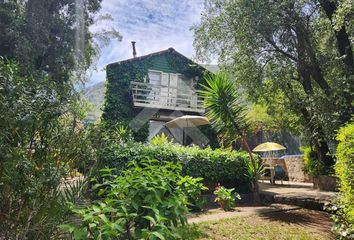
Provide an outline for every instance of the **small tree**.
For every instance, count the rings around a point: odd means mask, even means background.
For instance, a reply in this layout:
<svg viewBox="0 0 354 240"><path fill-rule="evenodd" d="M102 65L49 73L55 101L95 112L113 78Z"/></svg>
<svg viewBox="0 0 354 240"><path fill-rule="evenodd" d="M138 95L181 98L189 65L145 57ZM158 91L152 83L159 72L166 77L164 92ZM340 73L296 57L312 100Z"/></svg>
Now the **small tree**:
<svg viewBox="0 0 354 240"><path fill-rule="evenodd" d="M254 194L254 200L259 202L259 191L258 182L257 163L254 157L246 139L246 134L249 127L249 123L246 117L246 110L245 106L242 102L240 96L236 90L234 83L229 78L226 73L220 73L216 75L209 75L205 78L206 84L201 85L203 89L199 91L204 101L204 106L206 110L206 115L212 123L210 124L214 127L218 134L222 136L226 143L230 145L236 140L241 139L242 144L248 153L251 161L250 168L254 169L254 171L248 171L254 174L250 177L252 180L252 186Z"/></svg>

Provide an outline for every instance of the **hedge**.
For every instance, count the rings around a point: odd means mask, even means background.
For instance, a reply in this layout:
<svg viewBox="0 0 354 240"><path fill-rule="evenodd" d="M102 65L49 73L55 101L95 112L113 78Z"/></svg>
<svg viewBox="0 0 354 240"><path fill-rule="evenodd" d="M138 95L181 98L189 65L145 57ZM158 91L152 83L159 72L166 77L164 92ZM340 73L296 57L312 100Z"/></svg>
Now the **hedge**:
<svg viewBox="0 0 354 240"><path fill-rule="evenodd" d="M194 177L202 177L206 186L213 187L218 183L228 187L234 187L239 191L244 192L249 190L249 179L246 175L249 158L246 152L239 152L227 149L219 149L213 150L210 148L202 149L198 147L185 147L169 143L147 145L134 142L129 142L122 144L112 144L104 148L99 151L99 160L96 169L105 168L115 168L119 171L124 169L129 161L133 160L140 161L143 159L155 159L162 161L182 162L182 174Z"/></svg>
<svg viewBox="0 0 354 240"><path fill-rule="evenodd" d="M337 161L335 167L335 171L340 180L340 189L341 194L339 199L340 203L344 205L344 216L347 222L351 225L353 233L354 235L354 121L346 125L340 129L337 135L337 141L339 142L336 153Z"/></svg>

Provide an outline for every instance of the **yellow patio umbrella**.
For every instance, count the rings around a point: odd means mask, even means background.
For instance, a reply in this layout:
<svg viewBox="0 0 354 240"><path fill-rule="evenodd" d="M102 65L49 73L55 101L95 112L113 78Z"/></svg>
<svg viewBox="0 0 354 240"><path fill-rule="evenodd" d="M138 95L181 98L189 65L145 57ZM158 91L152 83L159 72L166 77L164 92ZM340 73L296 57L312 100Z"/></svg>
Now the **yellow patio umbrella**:
<svg viewBox="0 0 354 240"><path fill-rule="evenodd" d="M283 146L277 143L273 142L265 142L255 147L252 151L255 152L262 152L275 151L283 150L287 149Z"/></svg>

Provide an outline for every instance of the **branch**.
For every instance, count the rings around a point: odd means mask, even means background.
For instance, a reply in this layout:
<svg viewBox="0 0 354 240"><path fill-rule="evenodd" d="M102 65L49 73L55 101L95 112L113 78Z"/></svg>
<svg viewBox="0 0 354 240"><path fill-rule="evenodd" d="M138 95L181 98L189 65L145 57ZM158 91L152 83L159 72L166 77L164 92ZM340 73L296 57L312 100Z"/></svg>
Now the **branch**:
<svg viewBox="0 0 354 240"><path fill-rule="evenodd" d="M279 46L277 46L275 42L269 38L266 38L266 40L269 44L273 46L275 50L281 53L292 60L296 62L298 62L298 59L290 54L281 49Z"/></svg>

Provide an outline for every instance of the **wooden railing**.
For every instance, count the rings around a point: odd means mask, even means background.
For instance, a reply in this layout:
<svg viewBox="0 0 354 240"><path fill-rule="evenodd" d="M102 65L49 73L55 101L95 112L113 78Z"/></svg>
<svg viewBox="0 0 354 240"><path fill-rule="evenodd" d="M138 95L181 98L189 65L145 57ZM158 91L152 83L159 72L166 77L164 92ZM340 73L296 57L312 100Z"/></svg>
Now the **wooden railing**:
<svg viewBox="0 0 354 240"><path fill-rule="evenodd" d="M203 113L202 100L192 89L188 91L182 91L182 90L172 86L166 86L132 81L131 84L132 93L134 104L134 106L174 110L179 111L186 111Z"/></svg>

